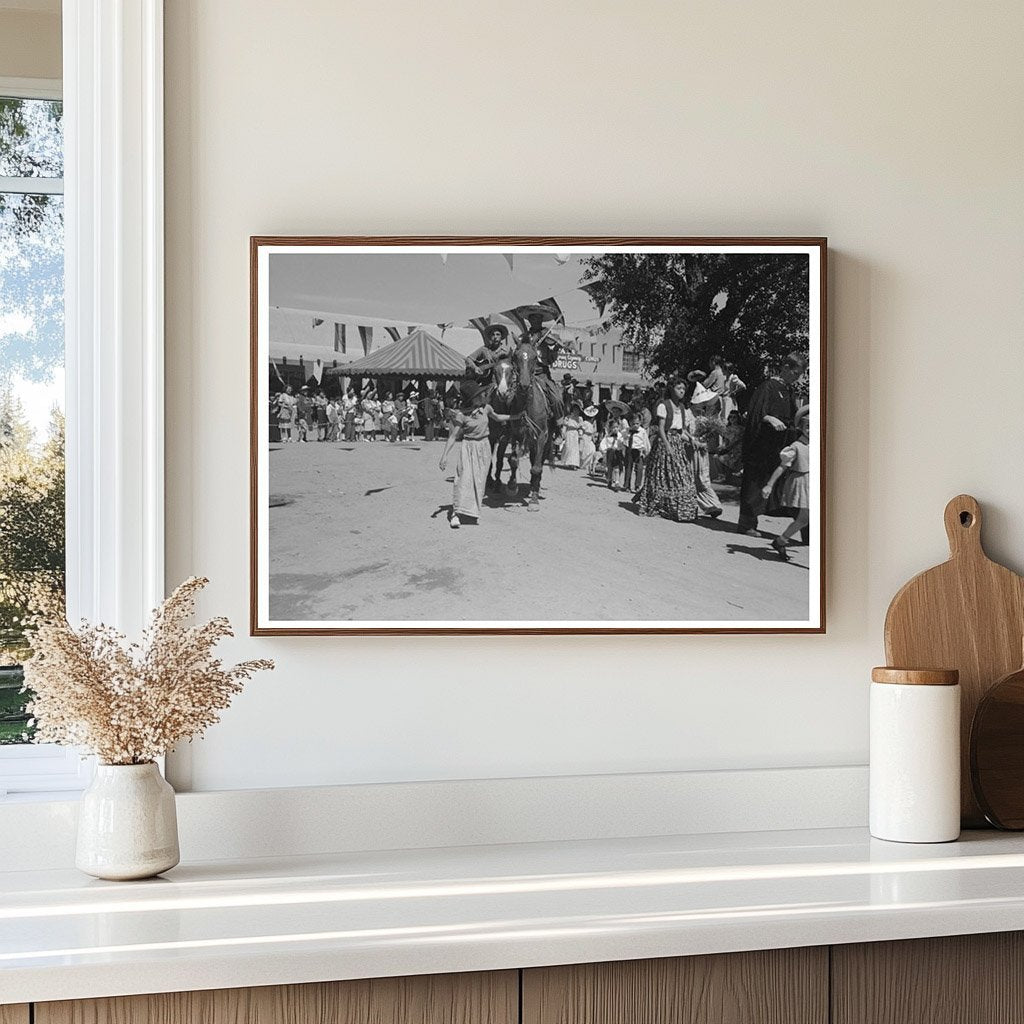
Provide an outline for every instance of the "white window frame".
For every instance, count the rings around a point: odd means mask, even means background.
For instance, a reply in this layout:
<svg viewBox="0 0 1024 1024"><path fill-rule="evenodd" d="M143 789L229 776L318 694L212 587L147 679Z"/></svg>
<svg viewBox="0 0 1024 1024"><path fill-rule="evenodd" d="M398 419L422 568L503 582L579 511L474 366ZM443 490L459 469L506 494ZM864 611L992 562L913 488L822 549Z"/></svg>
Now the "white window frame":
<svg viewBox="0 0 1024 1024"><path fill-rule="evenodd" d="M163 192L163 0L63 0L63 83L36 81L34 86L64 100L66 459L67 606L71 622L83 617L113 625L130 635L139 635L148 613L164 597ZM83 788L91 777L92 763L60 747L15 746L0 750L0 793L56 793ZM32 80L17 80L23 89L33 88Z"/></svg>

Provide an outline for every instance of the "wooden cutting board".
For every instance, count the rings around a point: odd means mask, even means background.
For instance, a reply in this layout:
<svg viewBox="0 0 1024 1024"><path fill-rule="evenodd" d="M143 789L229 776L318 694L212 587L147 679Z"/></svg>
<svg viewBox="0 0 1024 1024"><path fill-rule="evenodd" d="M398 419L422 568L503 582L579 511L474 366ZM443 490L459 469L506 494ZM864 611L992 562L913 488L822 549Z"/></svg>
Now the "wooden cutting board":
<svg viewBox="0 0 1024 1024"><path fill-rule="evenodd" d="M970 730L977 706L990 686L1020 666L1021 642L1024 635L1024 578L986 557L981 543L982 515L978 502L970 495L960 495L949 501L944 514L945 528L949 540L950 560L914 576L893 598L885 619L885 644L887 665L898 668L958 668L962 693L961 728L961 813L963 827L983 827L987 824L972 792L970 766Z"/></svg>

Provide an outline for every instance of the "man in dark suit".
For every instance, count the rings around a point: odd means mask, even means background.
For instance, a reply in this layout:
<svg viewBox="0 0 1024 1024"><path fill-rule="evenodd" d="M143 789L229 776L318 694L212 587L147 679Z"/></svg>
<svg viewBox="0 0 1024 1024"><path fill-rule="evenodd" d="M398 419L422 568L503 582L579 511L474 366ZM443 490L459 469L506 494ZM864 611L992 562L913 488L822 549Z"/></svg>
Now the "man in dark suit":
<svg viewBox="0 0 1024 1024"><path fill-rule="evenodd" d="M787 443L798 404L791 386L807 371L807 356L800 352L791 352L786 358L781 369L767 378L752 393L747 409L747 421L743 441L740 507L737 532L752 536L759 536L758 520L767 505L761 491L779 464L779 452Z"/></svg>

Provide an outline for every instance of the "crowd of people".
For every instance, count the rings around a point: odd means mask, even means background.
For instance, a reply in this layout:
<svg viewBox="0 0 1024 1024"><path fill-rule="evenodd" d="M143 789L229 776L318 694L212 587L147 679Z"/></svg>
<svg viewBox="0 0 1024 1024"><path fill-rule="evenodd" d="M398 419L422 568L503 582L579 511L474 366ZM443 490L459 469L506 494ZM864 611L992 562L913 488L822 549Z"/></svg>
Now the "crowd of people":
<svg viewBox="0 0 1024 1024"><path fill-rule="evenodd" d="M457 406L457 397L428 389L423 397L415 387L386 391L369 384L359 394L351 387L342 395L329 398L323 389L304 386L296 390L289 384L271 400L271 413L275 417L281 443L345 441L349 442L400 441L409 440L421 433L425 440L431 441L441 434L445 423L445 409Z"/></svg>
<svg viewBox="0 0 1024 1024"><path fill-rule="evenodd" d="M764 514L792 520L770 544L783 560L799 535L806 542L810 499L809 406L800 404L794 384L807 372L807 356L792 351L778 371L770 374L750 392L731 366L716 355L705 369L693 369L670 379L665 385L624 391L619 399L592 404L592 388L566 374L561 381L562 410L548 455L550 464L603 480L610 489L630 493L640 514L690 523L699 517L718 518L724 512L715 484L739 485L739 533L760 537L759 520ZM424 440L446 439L441 469L458 445L451 526L459 526L463 517L477 519L491 462L490 422L507 422L510 416L496 413L489 403L491 388L477 378L448 386L383 390L370 383L358 393L352 388L332 399L321 389L287 387L271 400L282 442L396 442L422 435ZM490 351L508 338L495 332Z"/></svg>
<svg viewBox="0 0 1024 1024"><path fill-rule="evenodd" d="M568 374L563 381L565 411L549 452L550 465L604 479L610 489L630 492L640 514L691 523L701 515L715 520L724 512L715 483L738 485L740 502L737 532L760 538L759 521L762 515L790 518L790 523L770 544L784 561L798 534L806 542L810 513L809 406L800 404L794 386L807 370L807 356L801 352L791 352L778 372L772 373L746 397L747 386L720 357L713 357L707 370L695 369L670 379L665 386L645 389L599 405L585 404ZM484 475L490 462L489 447L485 457L487 418L501 420L487 404L487 388L471 383L462 411L456 414L441 468L456 443L471 443L473 464L481 463L475 473L470 471L470 455L460 450L450 524L457 527L462 517L478 518L481 507L479 495L466 502L467 479Z"/></svg>

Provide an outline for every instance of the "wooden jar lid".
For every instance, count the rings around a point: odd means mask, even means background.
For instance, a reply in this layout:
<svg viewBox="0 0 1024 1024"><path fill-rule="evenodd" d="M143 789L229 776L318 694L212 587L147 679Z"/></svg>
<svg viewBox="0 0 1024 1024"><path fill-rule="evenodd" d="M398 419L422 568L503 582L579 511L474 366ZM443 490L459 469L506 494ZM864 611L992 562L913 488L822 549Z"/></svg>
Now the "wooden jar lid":
<svg viewBox="0 0 1024 1024"><path fill-rule="evenodd" d="M955 669L924 668L912 669L904 669L888 667L874 667L871 676L873 682L887 684L918 685L935 685L942 686L957 685L959 681L959 672Z"/></svg>

